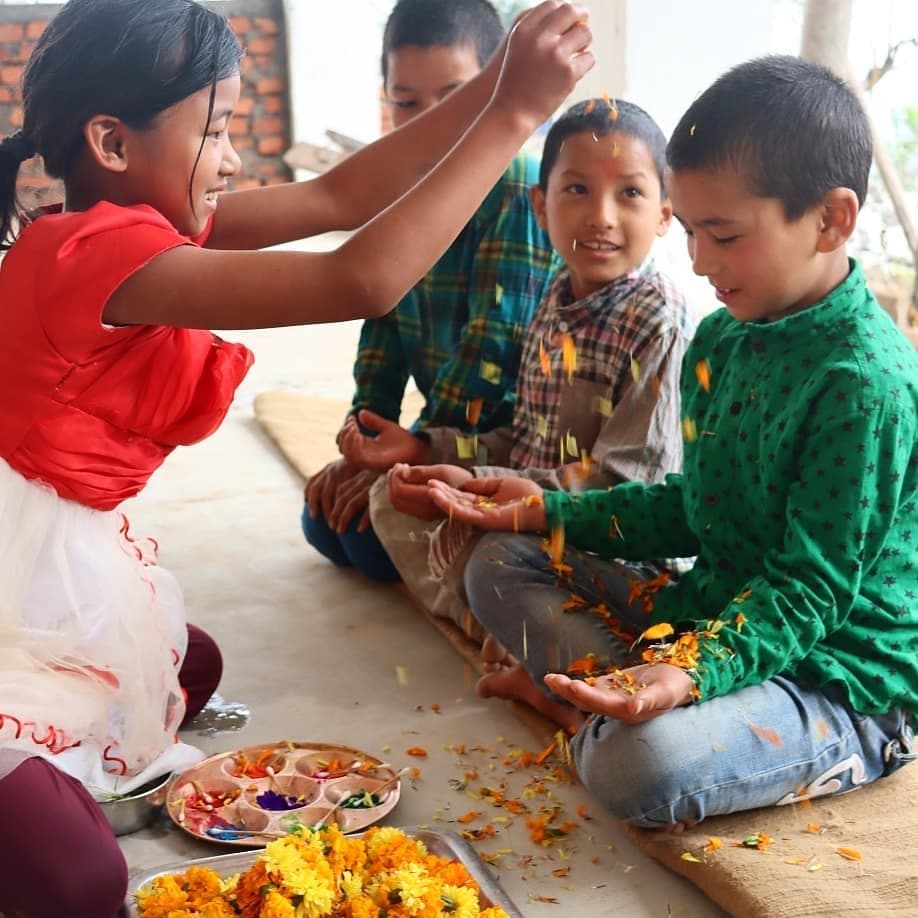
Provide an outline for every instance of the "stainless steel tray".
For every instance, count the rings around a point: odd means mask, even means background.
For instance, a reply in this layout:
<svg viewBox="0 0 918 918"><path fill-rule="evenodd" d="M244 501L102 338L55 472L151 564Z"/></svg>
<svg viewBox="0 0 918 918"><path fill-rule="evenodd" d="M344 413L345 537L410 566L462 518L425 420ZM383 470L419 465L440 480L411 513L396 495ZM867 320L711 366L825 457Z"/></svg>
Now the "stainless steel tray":
<svg viewBox="0 0 918 918"><path fill-rule="evenodd" d="M512 918L524 918L523 914L514 904L469 844L452 831L414 828L401 828L406 835L424 842L431 854L445 858L455 859L463 864L480 888L483 907L499 906ZM135 895L138 890L160 875L183 872L191 866L208 867L223 877L243 871L252 865L262 851L255 850L170 863L155 869L131 874L129 881L128 897L125 904L129 918L139 918Z"/></svg>

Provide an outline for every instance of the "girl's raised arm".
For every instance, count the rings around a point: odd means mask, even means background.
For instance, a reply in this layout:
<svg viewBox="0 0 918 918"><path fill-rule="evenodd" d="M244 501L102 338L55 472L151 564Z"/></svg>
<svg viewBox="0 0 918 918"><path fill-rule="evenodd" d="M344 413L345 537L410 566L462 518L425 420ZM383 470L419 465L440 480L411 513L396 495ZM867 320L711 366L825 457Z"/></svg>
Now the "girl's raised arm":
<svg viewBox="0 0 918 918"><path fill-rule="evenodd" d="M376 216L337 250L324 253L215 251L186 246L164 252L122 284L106 306L105 321L115 324L159 324L204 328L269 327L332 321L381 315L393 307L450 245L527 137L565 98L594 61L587 49L591 39L583 9L575 5L548 0L520 21L511 36L495 90L482 111L443 160L414 187ZM360 188L372 195L374 186L385 181L375 174L363 174ZM282 216L292 225L298 218L281 205ZM227 196L231 208L246 195Z"/></svg>
<svg viewBox="0 0 918 918"><path fill-rule="evenodd" d="M366 223L420 180L444 157L488 103L497 84L509 42L509 34L483 70L436 106L351 155L329 171L312 180L224 194L206 247L218 249L253 249L304 238L332 230L352 230ZM560 0L547 0L521 18L540 17L562 5Z"/></svg>

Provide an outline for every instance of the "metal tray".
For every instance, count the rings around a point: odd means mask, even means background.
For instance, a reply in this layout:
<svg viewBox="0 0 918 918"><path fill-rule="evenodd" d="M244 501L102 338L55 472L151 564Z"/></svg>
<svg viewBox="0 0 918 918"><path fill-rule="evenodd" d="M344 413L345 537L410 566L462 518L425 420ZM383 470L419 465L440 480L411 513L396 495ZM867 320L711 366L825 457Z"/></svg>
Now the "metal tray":
<svg viewBox="0 0 918 918"><path fill-rule="evenodd" d="M499 906L512 918L524 918L523 914L514 904L469 844L452 831L414 828L401 828L405 834L423 842L431 854L445 858L459 860L479 886L482 907ZM208 867L223 877L243 871L254 863L262 851L248 851L171 863L155 869L132 874L129 880L128 897L125 904L129 918L139 918L135 895L137 891L157 877L166 874L185 872L190 866Z"/></svg>

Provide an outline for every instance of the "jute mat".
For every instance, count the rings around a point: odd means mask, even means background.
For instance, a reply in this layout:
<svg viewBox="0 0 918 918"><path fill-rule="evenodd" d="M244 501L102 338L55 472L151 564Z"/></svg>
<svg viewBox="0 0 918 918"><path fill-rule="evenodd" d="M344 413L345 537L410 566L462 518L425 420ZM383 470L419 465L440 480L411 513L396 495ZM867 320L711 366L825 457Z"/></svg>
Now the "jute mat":
<svg viewBox="0 0 918 918"><path fill-rule="evenodd" d="M761 810L705 820L700 826L677 835L632 829L628 833L639 849L696 885L729 914L746 918L836 918L884 918L888 916L918 917L918 763L868 787L844 796L814 801L808 804ZM334 440L349 405L342 401L313 398L298 392L276 390L260 394L255 401L255 417L293 468L306 478L338 455ZM452 622L432 615L418 608L476 672L481 672L477 646ZM551 726L523 706L515 706L525 723L540 738L551 736ZM416 412L420 405L416 397L405 413Z"/></svg>
<svg viewBox="0 0 918 918"><path fill-rule="evenodd" d="M278 447L286 461L306 479L327 463L339 457L335 439L351 404L342 400L311 397L301 392L286 390L271 390L256 395L254 402L254 412L258 422ZM408 393L403 401L403 416L413 421L423 404L423 398L417 393Z"/></svg>
<svg viewBox="0 0 918 918"><path fill-rule="evenodd" d="M694 829L675 835L629 828L631 839L647 854L688 879L731 914L751 918L808 918L812 916L843 916L847 918L877 918L881 916L918 916L918 766L913 764L865 788L846 795L815 800L806 806L787 806L707 819ZM760 832L772 840L760 849L743 845L755 843Z"/></svg>

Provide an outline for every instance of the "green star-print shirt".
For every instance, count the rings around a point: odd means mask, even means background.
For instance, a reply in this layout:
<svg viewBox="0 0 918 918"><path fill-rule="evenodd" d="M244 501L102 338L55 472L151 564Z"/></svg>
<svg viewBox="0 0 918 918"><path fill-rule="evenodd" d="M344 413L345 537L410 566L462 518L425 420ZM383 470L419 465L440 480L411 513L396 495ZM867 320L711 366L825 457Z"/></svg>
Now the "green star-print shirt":
<svg viewBox="0 0 918 918"><path fill-rule="evenodd" d="M918 716L918 355L867 289L861 268L852 261L849 276L826 299L801 312L771 323L743 323L722 309L703 320L685 357L681 381L685 451L683 473L651 487L634 482L580 495L546 492L549 525L564 524L568 542L608 557L698 556L693 570L659 595L648 624L666 621L699 634L698 687L701 701L783 674L808 685L841 684L855 710L868 715L901 707Z"/></svg>

